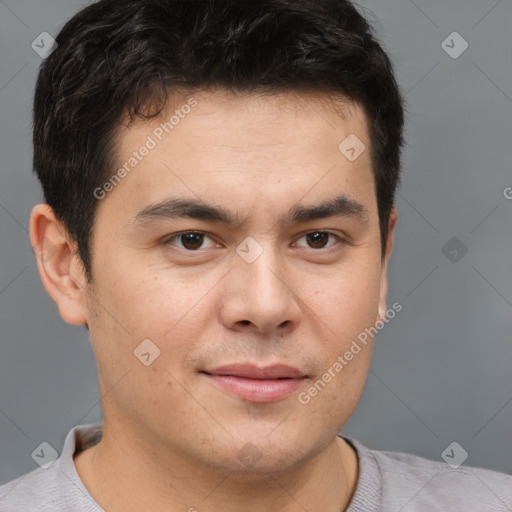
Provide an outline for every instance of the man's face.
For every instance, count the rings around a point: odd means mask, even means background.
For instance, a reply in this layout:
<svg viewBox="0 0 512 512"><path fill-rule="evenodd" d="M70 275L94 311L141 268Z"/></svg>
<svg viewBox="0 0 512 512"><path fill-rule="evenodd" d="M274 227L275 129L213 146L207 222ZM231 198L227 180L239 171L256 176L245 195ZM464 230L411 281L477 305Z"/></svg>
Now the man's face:
<svg viewBox="0 0 512 512"><path fill-rule="evenodd" d="M247 457L260 460L253 467L263 471L283 469L312 456L330 444L356 408L367 375L372 347L371 340L341 368L335 364L364 329L373 326L385 307L385 262L382 262L375 185L370 162L370 139L362 110L354 104L346 108L344 118L332 110L332 104L326 98L294 94L237 97L219 92L194 94L195 107L181 109L190 96L172 98L172 107L156 120L138 121L119 132L116 171L138 153L136 166L98 203L92 239L93 283L89 291L86 316L97 360L103 399L104 423L121 439L192 461L226 469L243 468ZM223 210L234 224L200 215L180 216L178 208L160 205L171 200L194 201ZM308 209L342 197L336 216L289 215L298 206ZM338 147L352 133L367 147L353 162ZM168 120L177 108L181 117L168 134L158 127ZM320 378L317 393L309 391Z"/></svg>

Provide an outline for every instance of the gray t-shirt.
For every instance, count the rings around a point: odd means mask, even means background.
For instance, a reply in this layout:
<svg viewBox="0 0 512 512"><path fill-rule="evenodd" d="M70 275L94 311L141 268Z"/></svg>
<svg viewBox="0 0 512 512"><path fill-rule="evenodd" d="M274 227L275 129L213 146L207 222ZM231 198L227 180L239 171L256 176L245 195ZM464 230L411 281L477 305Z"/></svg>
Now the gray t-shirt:
<svg viewBox="0 0 512 512"><path fill-rule="evenodd" d="M446 462L436 462L409 454L371 450L353 438L343 436L345 440L356 450L359 461L359 475L356 489L346 512L432 512L436 511L465 512L512 512L512 476L497 472L463 466L453 470ZM73 455L95 444L101 439L102 427L99 423L77 426L68 433L60 457L45 469L39 468L0 487L0 512L58 512L62 511L83 512L104 511L93 499L80 479L73 462Z"/></svg>

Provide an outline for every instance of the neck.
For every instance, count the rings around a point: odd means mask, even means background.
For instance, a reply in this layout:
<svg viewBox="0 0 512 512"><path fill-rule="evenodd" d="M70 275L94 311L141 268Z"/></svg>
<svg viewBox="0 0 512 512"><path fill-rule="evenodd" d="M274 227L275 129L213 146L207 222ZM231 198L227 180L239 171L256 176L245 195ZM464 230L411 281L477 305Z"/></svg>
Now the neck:
<svg viewBox="0 0 512 512"><path fill-rule="evenodd" d="M158 447L143 445L136 436L127 442L125 436L116 435L104 423L103 436L98 444L77 455L74 461L79 475L91 495L102 508L111 512L127 512L143 510L150 512L173 511L205 512L222 510L228 512L243 510L249 512L265 510L271 512L317 510L328 512L340 512L346 509L356 486L358 474L357 456L352 448L341 438L335 438L331 444L316 456L286 471L268 473L221 471L175 454L169 455Z"/></svg>

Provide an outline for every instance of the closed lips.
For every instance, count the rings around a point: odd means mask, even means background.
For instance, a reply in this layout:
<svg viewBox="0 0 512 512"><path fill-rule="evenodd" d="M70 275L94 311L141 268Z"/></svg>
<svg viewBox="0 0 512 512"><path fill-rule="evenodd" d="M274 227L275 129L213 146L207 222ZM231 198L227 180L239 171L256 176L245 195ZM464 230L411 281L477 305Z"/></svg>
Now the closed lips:
<svg viewBox="0 0 512 512"><path fill-rule="evenodd" d="M275 365L263 368L259 368L252 365L231 365L202 371L207 374L217 376L229 376L250 379L264 380L283 379L294 379L307 377L299 370L286 365Z"/></svg>

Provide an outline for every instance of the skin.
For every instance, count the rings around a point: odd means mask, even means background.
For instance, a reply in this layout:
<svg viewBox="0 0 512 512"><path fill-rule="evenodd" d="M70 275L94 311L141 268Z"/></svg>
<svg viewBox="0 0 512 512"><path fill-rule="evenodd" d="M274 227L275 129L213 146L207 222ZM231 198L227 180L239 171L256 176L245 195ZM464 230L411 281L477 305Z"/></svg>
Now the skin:
<svg viewBox="0 0 512 512"><path fill-rule="evenodd" d="M357 104L342 103L343 116L328 97L306 93L284 93L277 96L236 95L218 90L193 93L198 105L98 204L92 237L92 283L87 283L73 240L47 204L34 207L30 225L31 244L52 243L53 256L37 260L41 278L65 322L88 326L98 366L103 410L103 437L100 443L74 457L78 473L94 499L108 512L144 510L250 511L345 510L357 484L358 464L354 450L337 435L357 406L370 367L372 340L305 406L298 399L298 393L309 389L348 348L358 334L384 316L386 308L387 270L397 213L391 212L385 258L381 253L375 184L370 162L370 141L365 116ZM215 386L200 370L235 363L251 363L261 367L280 362L297 368L307 375L296 392L276 402L258 403L242 399ZM165 219L136 226L133 220L141 209L171 196L205 201L230 210L241 222L236 228L195 218ZM277 219L295 204L313 205L343 194L360 203L368 212L363 219L345 215L294 224L278 224ZM163 119L151 119L119 128L116 156L120 167ZM366 149L353 163L340 153L337 146L351 133L364 142ZM147 367L134 356L134 349L147 337L160 349L160 356ZM235 250L250 235L264 251L253 263L246 263ZM209 234L195 246L171 235L195 229ZM241 463L238 453L248 442L260 457L253 466ZM191 96L174 94L162 118L166 119ZM305 234L324 230L335 234L315 246Z"/></svg>

